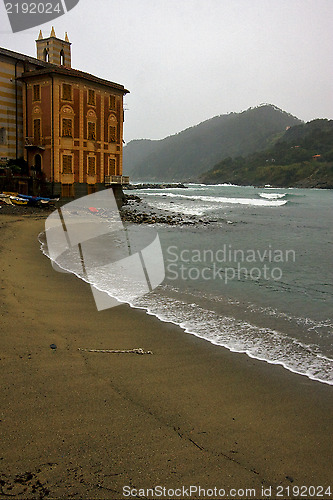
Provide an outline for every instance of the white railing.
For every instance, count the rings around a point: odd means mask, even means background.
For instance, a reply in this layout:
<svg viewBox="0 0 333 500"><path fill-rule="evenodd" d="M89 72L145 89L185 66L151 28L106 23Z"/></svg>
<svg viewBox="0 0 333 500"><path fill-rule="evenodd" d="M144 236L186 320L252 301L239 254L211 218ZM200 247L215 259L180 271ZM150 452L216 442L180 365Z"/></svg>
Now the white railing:
<svg viewBox="0 0 333 500"><path fill-rule="evenodd" d="M113 175L109 176L105 176L105 184L106 186L114 184L119 184L124 185L129 184L129 176Z"/></svg>

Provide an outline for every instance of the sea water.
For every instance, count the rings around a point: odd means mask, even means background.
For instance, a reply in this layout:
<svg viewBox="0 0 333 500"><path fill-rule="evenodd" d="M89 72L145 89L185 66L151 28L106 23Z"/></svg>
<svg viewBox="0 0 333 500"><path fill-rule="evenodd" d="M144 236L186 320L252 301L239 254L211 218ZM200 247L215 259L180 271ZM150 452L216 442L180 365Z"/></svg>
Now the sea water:
<svg viewBox="0 0 333 500"><path fill-rule="evenodd" d="M243 187L228 185L211 186L190 184L185 189L151 189L134 191L145 203L146 209L154 213L163 210L193 218L193 224L175 225L158 224L129 226L141 248L158 233L164 257L165 279L161 285L138 299L129 301L132 307L142 308L159 319L179 325L188 334L193 334L219 346L274 364L279 364L291 371L333 386L333 343L332 299L333 293L332 264L333 234L332 191L311 189L286 189ZM90 278L96 287L115 296L117 291L109 276L98 273ZM80 276L80 262L75 262L67 255L58 264ZM47 248L43 244L43 251L47 254Z"/></svg>

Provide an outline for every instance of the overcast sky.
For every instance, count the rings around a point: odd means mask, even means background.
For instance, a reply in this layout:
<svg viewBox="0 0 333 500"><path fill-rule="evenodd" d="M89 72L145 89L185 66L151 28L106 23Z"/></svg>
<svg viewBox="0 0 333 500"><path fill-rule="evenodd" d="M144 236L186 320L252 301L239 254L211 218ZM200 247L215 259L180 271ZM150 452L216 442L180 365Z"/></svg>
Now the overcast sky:
<svg viewBox="0 0 333 500"><path fill-rule="evenodd" d="M53 24L58 38L63 38L66 30L72 43L72 67L124 85L131 93L125 97L125 141L141 138L159 139L171 135L214 116L231 112L239 112L264 102L273 104L306 121L316 118L333 118L333 0L81 0L74 9L51 23L15 34L11 32L3 2L0 2L0 46L36 57L35 41L41 27L44 37L49 36Z"/></svg>

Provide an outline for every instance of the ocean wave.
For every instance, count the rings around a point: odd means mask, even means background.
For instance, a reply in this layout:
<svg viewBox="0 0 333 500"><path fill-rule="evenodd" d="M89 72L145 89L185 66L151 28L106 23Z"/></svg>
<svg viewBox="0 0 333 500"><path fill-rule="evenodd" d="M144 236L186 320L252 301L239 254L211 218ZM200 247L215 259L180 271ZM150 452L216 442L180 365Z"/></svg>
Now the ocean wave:
<svg viewBox="0 0 333 500"><path fill-rule="evenodd" d="M272 200L277 199L283 198L287 195L284 193L266 193L262 192L264 193L259 193L259 196L266 199Z"/></svg>
<svg viewBox="0 0 333 500"><path fill-rule="evenodd" d="M217 346L224 347L233 352L244 353L253 358L272 364L278 364L290 371L329 385L333 385L333 359L323 355L317 346L301 342L277 330L259 327L247 321L241 320L229 315L223 316L212 310L202 307L193 301L189 302L168 297L158 290L136 301L130 305L135 308L146 309L149 314L155 316L162 321L172 323L182 328L186 333L191 334L206 340Z"/></svg>
<svg viewBox="0 0 333 500"><path fill-rule="evenodd" d="M217 204L222 204L226 205L231 204L237 204L253 206L263 206L276 207L285 205L287 202L287 200L266 199L246 198L223 197L221 196L217 197L213 196L195 195L190 195L170 193L157 193L145 193L146 196L157 196L173 198L185 199L191 201L200 201Z"/></svg>
<svg viewBox="0 0 333 500"><path fill-rule="evenodd" d="M209 187L235 187L237 188L242 186L240 186L235 184L227 183L223 183L219 184L208 184L204 186Z"/></svg>
<svg viewBox="0 0 333 500"><path fill-rule="evenodd" d="M153 209L163 210L173 213L180 213L187 216L202 216L208 211L212 210L212 206L208 204L198 206L192 205L186 207L181 203L174 203L170 204L170 202L156 201L150 203L150 199L147 203L150 208Z"/></svg>

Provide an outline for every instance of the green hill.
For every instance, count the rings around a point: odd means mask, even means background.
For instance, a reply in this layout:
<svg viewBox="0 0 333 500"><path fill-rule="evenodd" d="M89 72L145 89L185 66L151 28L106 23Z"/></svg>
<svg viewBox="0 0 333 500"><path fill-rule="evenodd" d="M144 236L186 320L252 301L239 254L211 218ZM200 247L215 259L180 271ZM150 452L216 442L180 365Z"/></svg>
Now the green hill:
<svg viewBox="0 0 333 500"><path fill-rule="evenodd" d="M244 156L269 147L288 127L303 123L299 119L272 105L265 104L255 108L251 108L243 112L217 116L185 130L177 134L158 141L146 140L139 140L131 141L124 149L124 174L129 175L133 181L161 181L170 182L195 180L201 174L226 157L233 157Z"/></svg>
<svg viewBox="0 0 333 500"><path fill-rule="evenodd" d="M263 151L248 155L246 157L226 158L219 162L210 170L199 177L200 181L208 184L225 183L232 183L242 185L261 185L268 184L278 187L312 187L333 188L333 120L318 119L307 123L292 127L285 132L276 143Z"/></svg>

